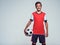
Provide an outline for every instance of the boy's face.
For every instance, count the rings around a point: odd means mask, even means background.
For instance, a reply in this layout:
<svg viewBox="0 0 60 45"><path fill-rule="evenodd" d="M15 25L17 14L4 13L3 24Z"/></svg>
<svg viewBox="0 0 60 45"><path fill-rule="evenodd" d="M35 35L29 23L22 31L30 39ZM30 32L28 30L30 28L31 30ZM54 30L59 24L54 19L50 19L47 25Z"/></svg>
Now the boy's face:
<svg viewBox="0 0 60 45"><path fill-rule="evenodd" d="M42 4L37 4L36 7L37 11L41 11L42 6L40 5Z"/></svg>

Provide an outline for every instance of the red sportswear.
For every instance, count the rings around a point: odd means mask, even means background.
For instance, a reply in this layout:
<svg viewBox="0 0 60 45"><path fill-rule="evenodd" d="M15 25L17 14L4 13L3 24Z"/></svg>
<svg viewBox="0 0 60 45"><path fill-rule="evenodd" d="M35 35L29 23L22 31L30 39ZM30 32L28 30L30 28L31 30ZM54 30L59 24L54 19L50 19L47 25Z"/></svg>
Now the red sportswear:
<svg viewBox="0 0 60 45"><path fill-rule="evenodd" d="M32 14L34 19L33 30L33 34L37 34L44 35L45 34L44 27L44 23L43 25L45 13L43 12L42 11L39 15L37 12L33 12Z"/></svg>

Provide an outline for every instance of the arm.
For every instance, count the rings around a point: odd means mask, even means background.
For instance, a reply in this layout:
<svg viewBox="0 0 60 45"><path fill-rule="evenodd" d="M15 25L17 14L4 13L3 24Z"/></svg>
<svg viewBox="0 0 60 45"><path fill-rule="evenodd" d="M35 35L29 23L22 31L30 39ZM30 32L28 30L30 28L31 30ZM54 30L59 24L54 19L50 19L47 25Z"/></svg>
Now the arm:
<svg viewBox="0 0 60 45"><path fill-rule="evenodd" d="M45 23L46 28L46 32L45 36L48 37L48 22Z"/></svg>
<svg viewBox="0 0 60 45"><path fill-rule="evenodd" d="M30 25L33 20L33 16L31 15L30 19L26 25L26 27L24 28L24 32L26 35L26 30Z"/></svg>
<svg viewBox="0 0 60 45"><path fill-rule="evenodd" d="M45 14L44 20L46 28L46 31L45 36L48 37L48 25L47 16Z"/></svg>
<svg viewBox="0 0 60 45"><path fill-rule="evenodd" d="M28 23L27 22L25 29L24 27L24 31L29 27L32 21L29 20Z"/></svg>
<svg viewBox="0 0 60 45"><path fill-rule="evenodd" d="M30 19L27 24L24 30L25 31L30 25L33 20L33 16L31 15Z"/></svg>
<svg viewBox="0 0 60 45"><path fill-rule="evenodd" d="M27 28L29 27L33 20L34 19L30 19L26 25L26 27L24 29L24 33L25 33Z"/></svg>

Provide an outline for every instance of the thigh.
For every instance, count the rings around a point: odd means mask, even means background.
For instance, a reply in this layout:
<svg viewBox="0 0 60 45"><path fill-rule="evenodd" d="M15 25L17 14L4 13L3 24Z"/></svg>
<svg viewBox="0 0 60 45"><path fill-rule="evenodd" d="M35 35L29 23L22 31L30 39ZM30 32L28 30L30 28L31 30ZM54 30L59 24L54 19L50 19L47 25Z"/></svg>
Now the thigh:
<svg viewBox="0 0 60 45"><path fill-rule="evenodd" d="M45 35L39 35L39 42L41 43L45 43Z"/></svg>
<svg viewBox="0 0 60 45"><path fill-rule="evenodd" d="M36 43L38 38L38 35L32 34L32 40L31 38L32 43Z"/></svg>

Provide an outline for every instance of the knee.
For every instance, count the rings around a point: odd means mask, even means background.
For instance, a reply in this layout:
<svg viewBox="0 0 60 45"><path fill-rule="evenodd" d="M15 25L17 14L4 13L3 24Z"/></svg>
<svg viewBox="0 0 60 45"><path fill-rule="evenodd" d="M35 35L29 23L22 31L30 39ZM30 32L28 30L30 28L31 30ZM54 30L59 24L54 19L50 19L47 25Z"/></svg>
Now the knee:
<svg viewBox="0 0 60 45"><path fill-rule="evenodd" d="M46 43L42 43L42 45L46 45Z"/></svg>
<svg viewBox="0 0 60 45"><path fill-rule="evenodd" d="M36 45L36 43L32 43L32 45Z"/></svg>

